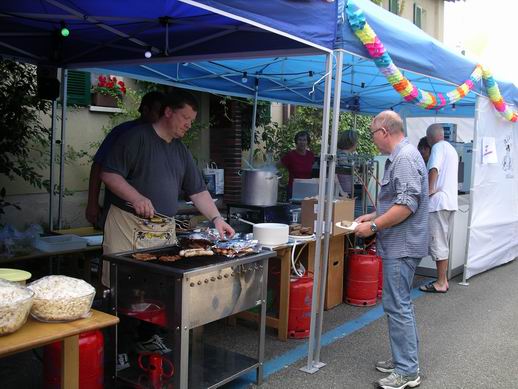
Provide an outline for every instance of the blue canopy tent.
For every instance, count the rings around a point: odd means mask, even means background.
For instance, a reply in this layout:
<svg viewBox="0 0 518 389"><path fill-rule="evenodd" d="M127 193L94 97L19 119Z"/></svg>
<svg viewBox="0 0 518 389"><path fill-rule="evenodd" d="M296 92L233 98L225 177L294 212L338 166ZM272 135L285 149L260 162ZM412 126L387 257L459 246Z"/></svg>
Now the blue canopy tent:
<svg viewBox="0 0 518 389"><path fill-rule="evenodd" d="M3 2L0 6L0 56L41 65L58 67L65 69L96 65L100 66L117 63L122 64L182 63L186 61L222 58L256 58L262 56L301 54L318 54L330 52L336 37L336 28L337 12L337 4L314 1L301 7L294 1L282 0L261 4L244 1L211 1L201 5L194 2L152 0L143 2L137 0L104 2L100 1L78 1L48 0L39 2L22 0L14 2ZM62 103L61 154L65 146L66 101ZM62 71L62 92L66 91L66 71ZM71 34L64 38L59 31L66 26ZM153 55L148 60L143 56L147 50ZM61 201L59 201L58 220L61 221ZM61 164L60 181L63 181L63 164ZM309 26L307 20L315 21L314 26ZM62 93L62 99L66 100L66 93ZM54 102L53 113L58 108ZM300 24L308 27L300 29ZM51 187L54 180L51 174Z"/></svg>
<svg viewBox="0 0 518 389"><path fill-rule="evenodd" d="M325 56L304 56L287 54L258 59L220 60L201 61L187 60L181 63L141 63L137 65L127 65L115 63L97 71L111 71L115 73L192 89L244 97L255 97L254 76L260 81L257 86L259 99L298 104L321 106L323 97L323 86L317 82L325 72ZM363 10L370 25L374 29L395 63L409 80L419 88L436 93L444 93L463 83L475 68L476 63L448 49L440 42L432 38L410 22L377 6L368 0L349 0ZM377 69L363 45L353 33L344 15L345 2L338 2L337 33L333 48L345 49L340 108L374 115L384 109L391 108L409 116L430 116L429 112L403 100ZM448 116L473 116L476 95L470 94L452 108L448 106L432 114ZM518 92L513 84L499 81L500 91L508 102L518 104ZM483 94L485 89L481 84L475 86L474 91ZM200 0L196 3L209 4L214 2ZM248 82L241 82L246 72Z"/></svg>
<svg viewBox="0 0 518 389"><path fill-rule="evenodd" d="M431 113L404 101L393 89L370 60L367 51L352 32L344 13L345 0L326 2L319 0L280 0L265 2L238 0L159 0L93 1L47 0L43 1L20 0L0 4L0 55L28 62L57 66L66 69L97 69L170 85L231 95L324 107L322 156L336 154L337 115L340 109L373 114L390 107L406 116L427 115ZM367 0L348 0L361 8L395 63L416 86L429 91L445 93L466 80L475 67L475 63L454 53L410 23L386 11ZM312 334L308 359L308 371L319 367L321 312L318 320L312 317ZM474 94L470 94L454 107L448 106L438 111L432 111L434 115L472 116L475 106ZM512 84L499 82L503 96L510 103L518 104L518 92ZM334 100L333 132L329 141L329 105L332 93L341 98ZM61 38L58 33L65 24L71 31L69 38ZM330 54L335 49L338 71L333 71ZM317 225L320 230L324 214L320 211ZM320 258L320 239L317 239L316 258ZM324 185L320 185L319 199L324 200ZM330 84L330 74L336 75L334 89ZM315 261L315 279L319 279L318 268L319 261ZM153 54L149 60L143 56L146 50ZM482 85L475 85L475 91L483 93ZM333 160L330 165L330 175L335 167ZM323 249L325 255L328 245L327 238ZM321 165L321 171L327 171L326 165ZM322 267L325 278L325 263Z"/></svg>
<svg viewBox="0 0 518 389"><path fill-rule="evenodd" d="M337 8L336 4L316 1L301 6L298 2L285 0L266 2L233 1L229 0L198 2L173 0L85 1L44 0L40 2L21 0L14 2L3 2L0 6L0 54L29 62L47 64L68 68L95 64L177 62L221 58L248 58L269 55L299 53L319 53L332 50L336 35L335 31ZM66 39L60 36L59 31L65 25L71 33ZM154 55L147 61L143 55L148 50ZM312 20L315 24L309 25L307 20Z"/></svg>

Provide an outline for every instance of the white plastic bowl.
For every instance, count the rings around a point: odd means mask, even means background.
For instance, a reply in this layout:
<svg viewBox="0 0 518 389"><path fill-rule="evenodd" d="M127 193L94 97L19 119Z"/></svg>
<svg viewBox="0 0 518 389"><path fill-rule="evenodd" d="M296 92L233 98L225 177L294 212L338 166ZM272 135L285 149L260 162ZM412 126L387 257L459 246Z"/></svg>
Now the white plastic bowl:
<svg viewBox="0 0 518 389"><path fill-rule="evenodd" d="M258 240L260 244L271 246L281 245L287 243L289 239L289 227L287 224L273 223L259 223L253 225L253 233L254 239Z"/></svg>

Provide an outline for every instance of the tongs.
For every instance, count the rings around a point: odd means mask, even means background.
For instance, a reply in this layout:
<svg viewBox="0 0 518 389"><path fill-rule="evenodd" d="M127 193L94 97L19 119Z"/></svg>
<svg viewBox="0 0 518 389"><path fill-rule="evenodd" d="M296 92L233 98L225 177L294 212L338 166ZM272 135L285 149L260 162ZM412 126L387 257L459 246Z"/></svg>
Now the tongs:
<svg viewBox="0 0 518 389"><path fill-rule="evenodd" d="M174 217L168 216L164 214L154 211L154 216L157 216L163 219L168 222L172 222L174 219ZM126 202L126 205L131 208L134 209L135 209L132 203L128 202ZM150 221L150 218L143 218L137 215L141 219Z"/></svg>

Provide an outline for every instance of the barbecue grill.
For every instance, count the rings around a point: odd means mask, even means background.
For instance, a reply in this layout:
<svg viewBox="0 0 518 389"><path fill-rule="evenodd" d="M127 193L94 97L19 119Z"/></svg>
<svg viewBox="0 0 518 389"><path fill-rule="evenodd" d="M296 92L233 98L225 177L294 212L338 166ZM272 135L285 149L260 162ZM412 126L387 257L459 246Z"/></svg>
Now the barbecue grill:
<svg viewBox="0 0 518 389"><path fill-rule="evenodd" d="M164 384L172 383L175 388L216 388L256 368L258 385L262 382L262 366L264 354L264 346L268 258L275 254L269 250L237 258L230 258L219 255L184 258L173 262L163 262L159 260L140 261L132 257L133 251L112 255L104 255L104 259L111 262L111 297L113 311L122 317L127 316L167 328L172 351L168 356L173 362L176 374ZM253 358L226 350L216 349L212 346L194 347L191 340L191 356L190 354L189 330L260 305L260 314L257 357ZM134 384L140 381L138 375L142 373L134 363L131 367L117 373L117 379ZM181 249L177 245L144 251L158 257L165 255L177 255ZM196 358L198 354L206 358Z"/></svg>

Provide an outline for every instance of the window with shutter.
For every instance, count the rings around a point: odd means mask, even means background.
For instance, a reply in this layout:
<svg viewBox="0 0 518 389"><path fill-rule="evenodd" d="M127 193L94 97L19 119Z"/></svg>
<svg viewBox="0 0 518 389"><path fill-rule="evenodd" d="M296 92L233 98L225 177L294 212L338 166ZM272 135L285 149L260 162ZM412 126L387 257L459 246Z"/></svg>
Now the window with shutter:
<svg viewBox="0 0 518 389"><path fill-rule="evenodd" d="M389 11L395 14L399 14L399 1L397 0L389 0Z"/></svg>
<svg viewBox="0 0 518 389"><path fill-rule="evenodd" d="M423 10L421 7L414 3L414 10L413 21L415 25L422 29L423 27Z"/></svg>
<svg viewBox="0 0 518 389"><path fill-rule="evenodd" d="M78 71L68 70L67 91L67 105L74 105L85 106L90 105L91 101L91 86L90 73Z"/></svg>

